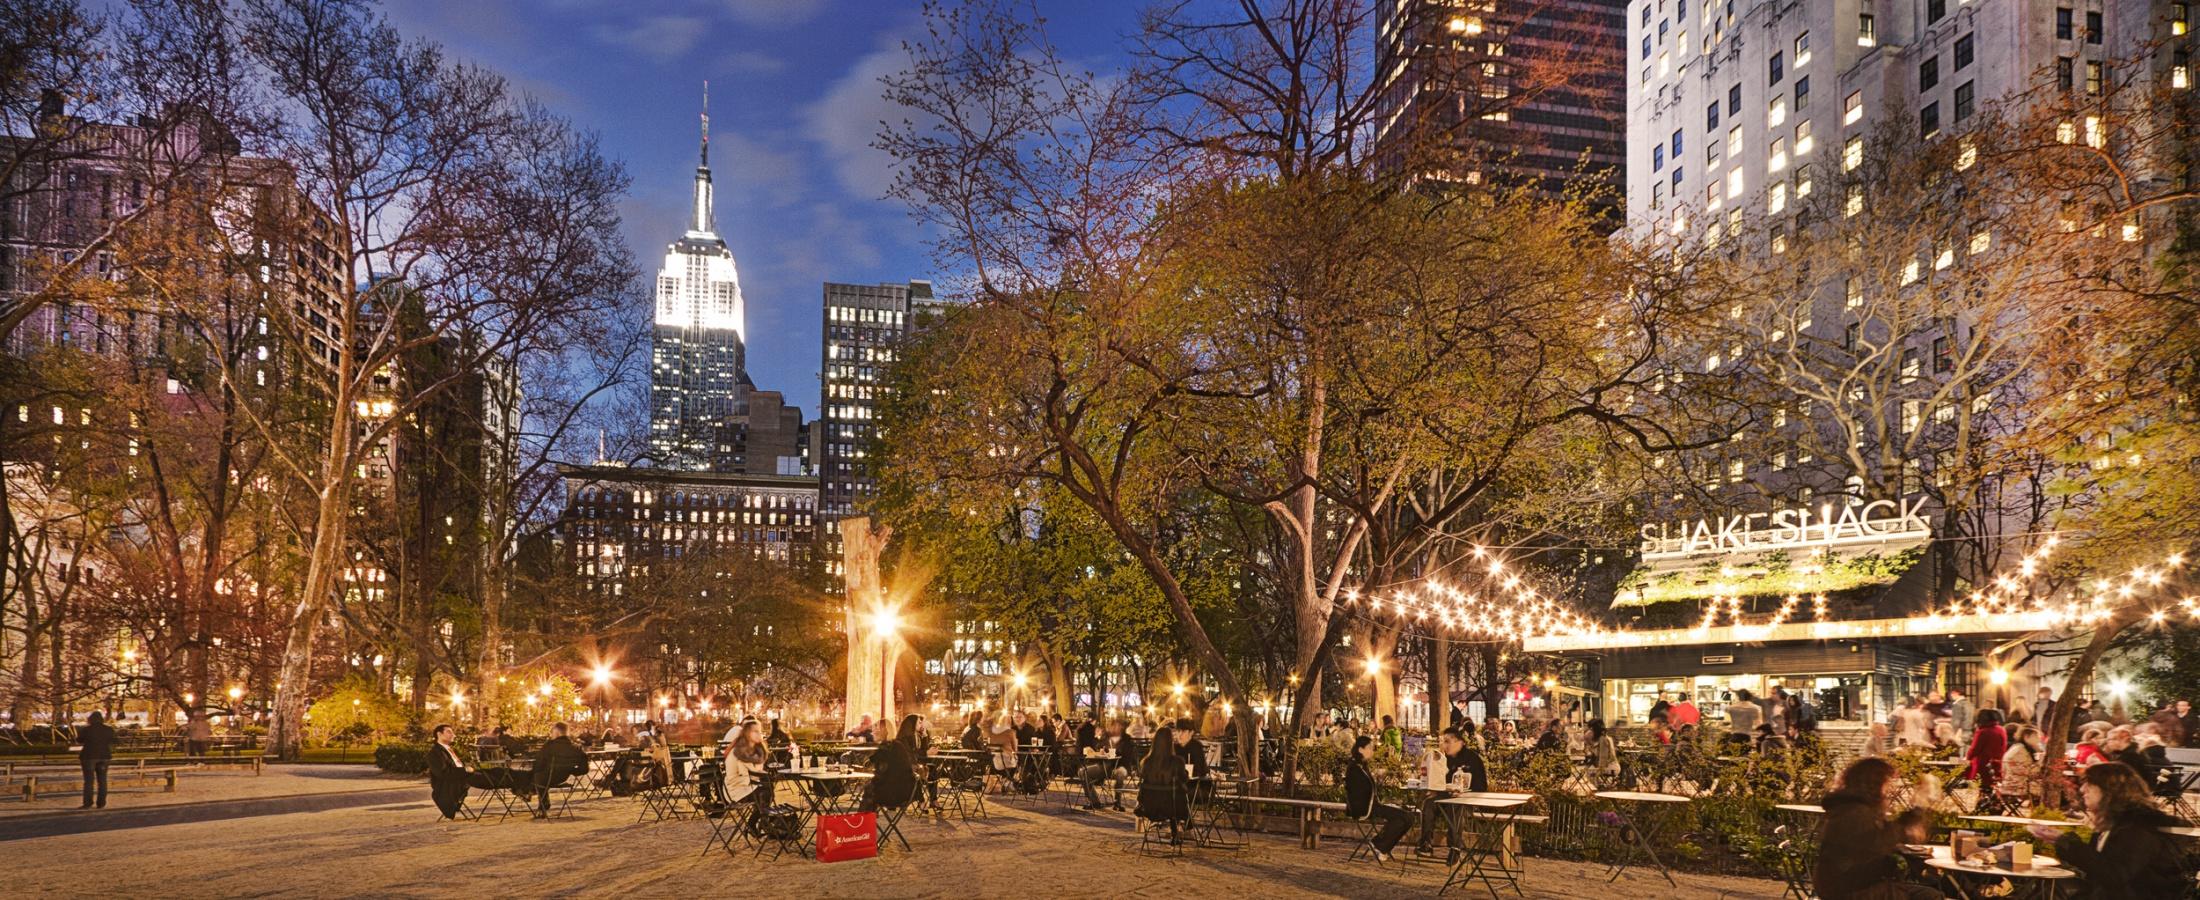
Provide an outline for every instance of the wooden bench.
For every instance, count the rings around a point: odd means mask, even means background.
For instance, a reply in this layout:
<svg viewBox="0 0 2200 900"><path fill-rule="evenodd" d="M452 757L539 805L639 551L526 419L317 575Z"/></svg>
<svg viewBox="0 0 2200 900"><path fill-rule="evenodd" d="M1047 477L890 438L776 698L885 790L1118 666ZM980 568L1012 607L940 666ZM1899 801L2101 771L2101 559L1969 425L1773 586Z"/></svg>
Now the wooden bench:
<svg viewBox="0 0 2200 900"><path fill-rule="evenodd" d="M24 775L23 792L25 801L35 801L42 787L49 794L57 791L65 793L81 792L85 782L81 773L74 775ZM180 768L165 768L126 767L121 769L110 769L107 780L111 783L119 779L135 779L139 781L158 780L163 783L163 792L172 793L176 791ZM60 784L74 784L69 788L63 789Z"/></svg>
<svg viewBox="0 0 2200 900"><path fill-rule="evenodd" d="M1329 812L1344 813L1347 806L1341 802L1247 795L1238 795L1230 799L1242 804L1262 804L1286 807L1296 810L1299 816L1301 846L1305 849L1318 849L1321 835L1323 816Z"/></svg>

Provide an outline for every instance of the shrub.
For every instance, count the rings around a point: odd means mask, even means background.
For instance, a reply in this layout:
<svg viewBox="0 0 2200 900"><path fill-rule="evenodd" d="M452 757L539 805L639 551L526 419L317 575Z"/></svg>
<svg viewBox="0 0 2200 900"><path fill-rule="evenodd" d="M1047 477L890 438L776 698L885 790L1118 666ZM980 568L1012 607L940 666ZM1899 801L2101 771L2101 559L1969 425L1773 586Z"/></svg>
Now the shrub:
<svg viewBox="0 0 2200 900"><path fill-rule="evenodd" d="M403 734L413 719L412 711L394 697L362 678L352 677L338 682L329 693L317 699L307 712L306 737L315 744L357 746L371 744L380 739Z"/></svg>
<svg viewBox="0 0 2200 900"><path fill-rule="evenodd" d="M373 763L382 771L395 774L421 774L427 771L428 747L424 745L388 743L376 746Z"/></svg>

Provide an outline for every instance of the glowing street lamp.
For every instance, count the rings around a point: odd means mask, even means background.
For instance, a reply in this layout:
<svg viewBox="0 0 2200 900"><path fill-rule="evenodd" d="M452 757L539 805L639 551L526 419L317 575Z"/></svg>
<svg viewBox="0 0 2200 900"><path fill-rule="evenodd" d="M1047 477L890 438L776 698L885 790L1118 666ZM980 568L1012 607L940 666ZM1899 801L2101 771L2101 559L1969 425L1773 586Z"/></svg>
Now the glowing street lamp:
<svg viewBox="0 0 2200 900"><path fill-rule="evenodd" d="M229 698L233 703L241 698L243 694L242 688L237 686L233 686L228 689L227 693Z"/></svg>
<svg viewBox="0 0 2200 900"><path fill-rule="evenodd" d="M592 670L592 685L599 688L607 685L611 680L614 673L607 665L597 664Z"/></svg>

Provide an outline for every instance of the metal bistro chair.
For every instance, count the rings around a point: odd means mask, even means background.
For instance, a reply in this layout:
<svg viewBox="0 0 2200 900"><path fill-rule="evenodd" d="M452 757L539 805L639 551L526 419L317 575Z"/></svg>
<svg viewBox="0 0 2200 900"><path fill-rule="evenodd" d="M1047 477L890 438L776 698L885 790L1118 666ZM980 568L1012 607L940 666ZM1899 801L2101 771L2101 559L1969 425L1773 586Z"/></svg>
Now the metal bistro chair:
<svg viewBox="0 0 2200 900"><path fill-rule="evenodd" d="M1779 825L1772 832L1777 841L1775 861L1777 870L1785 885L1781 900L1814 900L1813 888L1818 851L1814 840L1803 833L1806 829L1792 828L1788 825Z"/></svg>
<svg viewBox="0 0 2200 900"><path fill-rule="evenodd" d="M758 789L754 784L739 789L729 796L718 786L704 786L695 802L712 831L702 852L705 856L715 847L721 847L731 856L735 851L734 843L740 842L745 845L749 837L748 824L753 807L748 798Z"/></svg>

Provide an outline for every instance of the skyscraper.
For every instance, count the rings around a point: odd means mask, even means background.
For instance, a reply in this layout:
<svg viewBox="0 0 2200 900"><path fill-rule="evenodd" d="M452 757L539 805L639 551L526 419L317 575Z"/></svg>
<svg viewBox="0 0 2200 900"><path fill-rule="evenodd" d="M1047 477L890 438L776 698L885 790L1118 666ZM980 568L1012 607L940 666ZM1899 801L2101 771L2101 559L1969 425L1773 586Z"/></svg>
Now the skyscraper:
<svg viewBox="0 0 2200 900"><path fill-rule="evenodd" d="M1602 205L1617 208L1626 132L1625 38L1626 0L1468 0L1388 0L1380 5L1376 50L1380 83L1375 138L1378 157L1387 167L1412 166L1414 176L1436 180L1525 186L1556 193L1587 177L1608 184L1613 193Z"/></svg>
<svg viewBox="0 0 2200 900"><path fill-rule="evenodd" d="M840 575L840 541L837 520L859 513L861 504L876 491L876 479L866 456L876 429L876 410L884 396L886 367L896 359L899 344L905 336L921 328L941 310L929 281L914 280L904 284L867 285L828 283L823 285L824 329L820 416L812 442L820 483L818 509L823 555L830 574Z"/></svg>
<svg viewBox="0 0 2200 900"><path fill-rule="evenodd" d="M697 471L739 470L732 462L732 436L728 430L741 410L741 391L748 383L745 367L745 307L733 254L715 231L708 151L707 87L706 83L699 164L695 173L692 218L683 236L671 245L656 280L651 379L651 456L656 467Z"/></svg>

